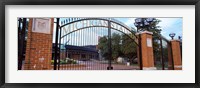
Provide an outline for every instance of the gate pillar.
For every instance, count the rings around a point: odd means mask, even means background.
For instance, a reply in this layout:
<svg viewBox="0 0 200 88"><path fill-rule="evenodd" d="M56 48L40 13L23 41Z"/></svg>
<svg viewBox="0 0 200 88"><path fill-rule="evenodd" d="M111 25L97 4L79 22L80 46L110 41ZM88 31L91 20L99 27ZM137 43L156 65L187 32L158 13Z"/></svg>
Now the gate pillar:
<svg viewBox="0 0 200 88"><path fill-rule="evenodd" d="M182 66L181 55L180 45L180 41L178 40L171 40L170 43L171 41L172 52L172 56L174 64L174 70L182 70Z"/></svg>
<svg viewBox="0 0 200 88"><path fill-rule="evenodd" d="M31 18L29 19L28 30L28 35L27 39L26 48L25 63L24 70L47 70L51 69L52 50L52 46L53 28L54 22L53 18Z"/></svg>
<svg viewBox="0 0 200 88"><path fill-rule="evenodd" d="M156 68L154 66L154 57L153 50L152 35L154 33L151 32L145 31L140 33L141 39L141 46L140 44L141 48L141 52L142 62L142 66L144 70L156 70Z"/></svg>
<svg viewBox="0 0 200 88"><path fill-rule="evenodd" d="M172 50L171 43L170 41L167 45L168 51L168 70L173 70L173 66L172 57L173 59L172 54Z"/></svg>

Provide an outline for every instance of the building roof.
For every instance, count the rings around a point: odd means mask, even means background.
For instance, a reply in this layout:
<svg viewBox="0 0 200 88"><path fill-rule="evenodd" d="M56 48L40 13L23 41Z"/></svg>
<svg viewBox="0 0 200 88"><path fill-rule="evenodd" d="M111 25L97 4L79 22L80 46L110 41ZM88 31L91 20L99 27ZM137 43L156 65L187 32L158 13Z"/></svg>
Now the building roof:
<svg viewBox="0 0 200 88"><path fill-rule="evenodd" d="M69 50L73 50L84 51L91 52L98 53L98 50L96 49L96 45L93 45L81 46L67 45L64 46L66 47L63 47L62 46L63 46L62 44L61 46L63 48L60 49L64 49L65 48L65 49ZM55 43L53 43L53 53L55 50Z"/></svg>
<svg viewBox="0 0 200 88"><path fill-rule="evenodd" d="M77 46L69 45L65 45L65 48L71 50L79 50L83 51L96 52L97 53L98 52L95 45L83 46Z"/></svg>

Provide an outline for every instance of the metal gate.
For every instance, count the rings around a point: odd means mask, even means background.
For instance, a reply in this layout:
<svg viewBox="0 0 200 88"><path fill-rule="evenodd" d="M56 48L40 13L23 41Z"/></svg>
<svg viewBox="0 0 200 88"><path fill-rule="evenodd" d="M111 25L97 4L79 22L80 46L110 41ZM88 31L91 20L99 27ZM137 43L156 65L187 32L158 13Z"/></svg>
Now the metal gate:
<svg viewBox="0 0 200 88"><path fill-rule="evenodd" d="M137 36L136 36L134 31L130 28L121 22L112 18L57 18L56 23L56 39L55 44L53 44L52 65L54 66L54 70L58 69L59 70L112 70L110 69L119 70L124 70L139 69L139 67L136 60L134 59L137 59L137 49L139 46ZM130 42L129 46L134 50L134 53L120 54L122 53L118 52L123 46L127 44L127 42ZM128 52L127 49L123 49L124 51L122 52ZM129 55L132 54L134 55Z"/></svg>
<svg viewBox="0 0 200 88"><path fill-rule="evenodd" d="M54 21L55 29L55 43L52 44L53 48L52 49L52 54L51 67L55 70L113 70L111 69L118 70L129 70L138 69L142 70L141 47L140 35L136 36L136 31L133 29L127 26L123 23L113 18L55 18L55 23ZM174 69L174 64L172 55L172 51L171 42L164 37L159 33L157 33L157 37L153 37L154 64L157 69L168 70ZM29 18L18 18L18 70L23 69L23 64L25 56L26 46L26 37L27 35ZM182 47L182 44L179 45ZM180 37L179 38L181 41Z"/></svg>
<svg viewBox="0 0 200 88"><path fill-rule="evenodd" d="M22 65L25 59L25 53L26 49L25 51L26 47L26 38L28 27L28 22L27 18L18 18L18 70L21 70L22 69Z"/></svg>
<svg viewBox="0 0 200 88"><path fill-rule="evenodd" d="M168 40L160 34L158 34L158 37L154 37L153 40L154 48L153 52L154 50L154 63L155 67L159 70L174 70L174 64L172 54L172 49L170 41Z"/></svg>

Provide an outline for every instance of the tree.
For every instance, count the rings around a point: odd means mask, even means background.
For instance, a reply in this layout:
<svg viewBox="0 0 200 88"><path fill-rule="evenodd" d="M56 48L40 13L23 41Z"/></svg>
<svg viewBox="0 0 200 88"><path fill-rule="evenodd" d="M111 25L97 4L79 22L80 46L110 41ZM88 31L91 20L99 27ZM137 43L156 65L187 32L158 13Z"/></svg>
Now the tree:
<svg viewBox="0 0 200 88"><path fill-rule="evenodd" d="M120 43L121 39L121 36L119 34L113 33L111 39L112 43L111 41L112 45L111 44L112 48L112 59L116 60L120 55L121 53L120 49L121 47Z"/></svg>
<svg viewBox="0 0 200 88"><path fill-rule="evenodd" d="M162 21L158 19L156 19L151 23L149 31L154 33L153 34L152 36L153 38L153 48L154 56L155 60L154 58L154 63L156 63L156 61L160 61L162 51L161 53L160 39L160 36L161 38L160 34L162 30L161 31L160 26L157 26L159 23L160 22Z"/></svg>
<svg viewBox="0 0 200 88"><path fill-rule="evenodd" d="M137 51L136 47L137 47L135 43L134 44L134 40L127 36L132 34L122 34L122 35L115 33L113 33L111 37L112 43L111 48L112 46L112 60L116 61L117 58L120 57L128 58L129 60L133 61L133 60L137 55ZM108 59L109 58L108 53L109 55L108 50L108 38L105 36L101 37L99 40L98 47L101 52L101 55L106 59Z"/></svg>
<svg viewBox="0 0 200 88"><path fill-rule="evenodd" d="M155 18L140 18L143 24L136 25L138 29L138 31L149 31L153 33L153 37L152 35L153 39L153 49L155 60L154 62L156 62L156 58L159 58L157 59L161 58L160 45L160 32L163 30L161 30L159 25L158 27L159 22L161 22L161 20ZM151 21L149 20L151 19ZM148 20L150 21L147 21Z"/></svg>
<svg viewBox="0 0 200 88"><path fill-rule="evenodd" d="M106 59L108 59L108 53L109 55L108 48L108 38L105 36L101 37L99 40L98 47L101 52L100 54Z"/></svg>
<svg viewBox="0 0 200 88"><path fill-rule="evenodd" d="M132 60L137 57L137 46L134 42L134 40L133 40L129 37L127 35L123 34L122 37L122 44L121 51L124 57L130 58L129 59L130 61L134 61ZM131 35L130 33L129 35Z"/></svg>

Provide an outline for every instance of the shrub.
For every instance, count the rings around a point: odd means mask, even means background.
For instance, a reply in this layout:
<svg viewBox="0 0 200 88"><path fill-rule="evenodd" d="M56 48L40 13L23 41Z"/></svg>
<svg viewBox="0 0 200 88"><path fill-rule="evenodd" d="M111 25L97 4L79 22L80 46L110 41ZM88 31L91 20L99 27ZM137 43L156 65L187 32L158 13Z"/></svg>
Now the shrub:
<svg viewBox="0 0 200 88"><path fill-rule="evenodd" d="M77 64L76 60L74 60L73 59L72 64Z"/></svg>
<svg viewBox="0 0 200 88"><path fill-rule="evenodd" d="M60 60L60 64L77 64L77 61L72 59L67 58L65 59ZM54 60L51 60L51 64L54 64Z"/></svg>
<svg viewBox="0 0 200 88"><path fill-rule="evenodd" d="M54 64L54 60L51 60L51 64Z"/></svg>
<svg viewBox="0 0 200 88"><path fill-rule="evenodd" d="M60 64L66 64L68 63L64 60L60 60Z"/></svg>

